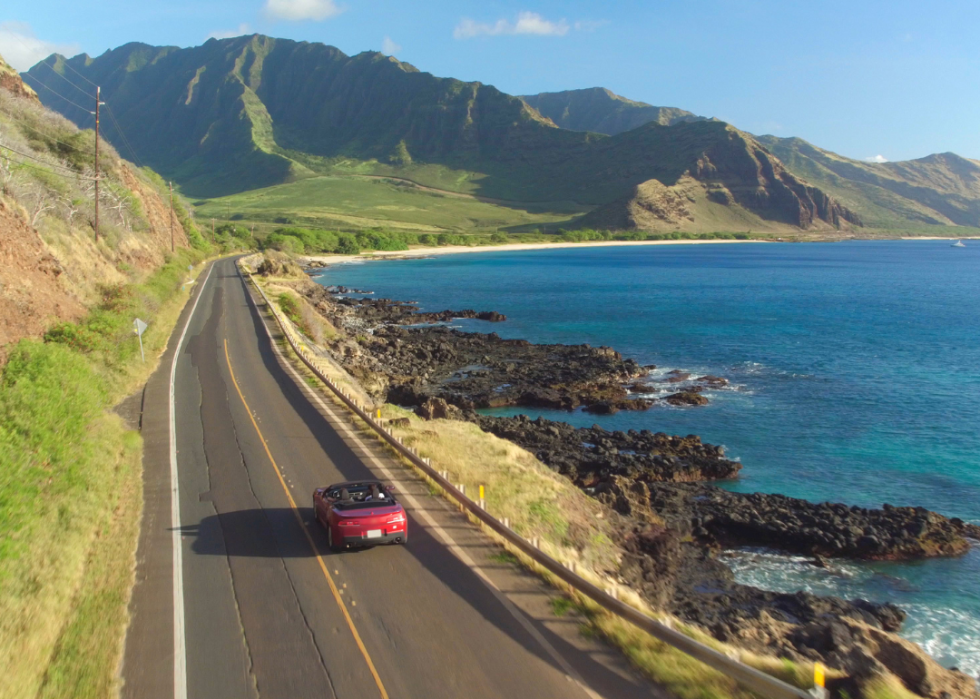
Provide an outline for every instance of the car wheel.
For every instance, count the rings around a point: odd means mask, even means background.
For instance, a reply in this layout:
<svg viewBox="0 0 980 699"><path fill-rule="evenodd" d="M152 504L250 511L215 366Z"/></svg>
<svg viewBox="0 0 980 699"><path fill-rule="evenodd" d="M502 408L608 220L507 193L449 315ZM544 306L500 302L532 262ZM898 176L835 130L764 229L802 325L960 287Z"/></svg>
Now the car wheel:
<svg viewBox="0 0 980 699"><path fill-rule="evenodd" d="M328 534L328 546L331 551L337 551L337 547L334 542L333 529L331 526L327 526Z"/></svg>

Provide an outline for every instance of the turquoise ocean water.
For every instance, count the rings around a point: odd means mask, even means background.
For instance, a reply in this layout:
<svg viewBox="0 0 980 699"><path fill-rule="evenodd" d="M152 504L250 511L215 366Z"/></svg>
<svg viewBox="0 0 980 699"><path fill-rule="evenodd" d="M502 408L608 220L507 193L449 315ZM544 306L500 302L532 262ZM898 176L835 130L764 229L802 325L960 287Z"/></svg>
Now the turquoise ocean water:
<svg viewBox="0 0 980 699"><path fill-rule="evenodd" d="M418 301L423 310L461 309L496 310L509 316L506 323L458 322L463 329L543 342L606 344L646 365L726 376L733 385L707 394L712 403L703 409L656 407L647 412L598 417L579 412L500 410L497 414L529 413L576 424L700 435L705 441L723 445L744 463L743 478L731 488L868 506L919 505L980 524L980 241L961 250L944 241L887 241L814 244L665 245L462 254L423 259L341 265L328 269L317 281L373 290L381 297ZM910 613L904 635L923 644L939 661L980 676L980 546L961 558L902 564L841 563L828 570L814 568L798 558L751 551L734 553L729 561L741 581L770 589L811 591L896 602Z"/></svg>

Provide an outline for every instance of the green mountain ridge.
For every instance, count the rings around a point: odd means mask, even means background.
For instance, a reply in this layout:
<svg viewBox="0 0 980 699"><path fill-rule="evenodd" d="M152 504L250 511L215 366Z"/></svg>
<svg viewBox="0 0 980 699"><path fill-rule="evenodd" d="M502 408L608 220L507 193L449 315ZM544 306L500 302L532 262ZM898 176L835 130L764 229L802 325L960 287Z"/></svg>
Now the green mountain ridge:
<svg viewBox="0 0 980 699"><path fill-rule="evenodd" d="M980 162L949 153L934 154L915 160L885 163L871 163L847 158L817 147L799 138L783 138L767 135L757 137L793 174L832 195L870 226L878 228L911 229L927 226L957 226L980 227ZM702 118L680 109L655 107L617 95L603 87L522 97L530 104L561 127L612 135L650 123L673 124L680 120L696 120Z"/></svg>
<svg viewBox="0 0 980 699"><path fill-rule="evenodd" d="M757 139L783 162L789 170L824 190L861 215L868 225L884 228L907 228L911 226L957 226L980 227L980 162L949 153L935 154L909 161L878 163L853 160L819 148L800 138L780 138L773 136L762 136Z"/></svg>
<svg viewBox="0 0 980 699"><path fill-rule="evenodd" d="M730 198L718 198L723 208L714 223L721 230L744 230L745 213L785 226L836 225L859 218L790 174L749 135L719 121L682 121L666 127L654 122L611 136L560 128L521 99L480 83L439 78L381 53L367 52L351 57L328 45L252 36L210 41L189 49L128 44L96 58L52 56L27 72L44 102L81 126L91 126L92 116L42 86L58 89L57 71L65 75L66 65L102 87L104 100L126 133L135 157L179 182L185 194L211 198L295 181L315 175L394 175L432 187L513 202L565 202L597 207L620 199L652 178L671 188L685 175L701 180L708 189L726 188L724 181L739 181ZM106 137L119 141L107 124Z"/></svg>
<svg viewBox="0 0 980 699"><path fill-rule="evenodd" d="M520 96L524 101L558 126L565 129L615 135L637 128L651 122L665 127L688 121L702 121L706 119L685 110L671 107L659 107L620 96L605 88L591 88Z"/></svg>

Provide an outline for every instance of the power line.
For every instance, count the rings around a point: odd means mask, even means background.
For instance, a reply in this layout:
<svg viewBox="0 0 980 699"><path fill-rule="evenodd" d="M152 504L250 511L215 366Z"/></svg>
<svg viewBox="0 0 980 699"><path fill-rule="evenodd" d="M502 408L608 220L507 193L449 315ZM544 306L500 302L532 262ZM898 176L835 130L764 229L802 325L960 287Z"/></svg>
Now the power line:
<svg viewBox="0 0 980 699"><path fill-rule="evenodd" d="M28 158L44 165L49 168L54 168L62 170L82 179L94 181L100 178L85 176L69 168L59 165L48 163L36 157L8 147L9 146L0 145L0 149L7 150L20 156ZM26 166L31 167L28 163L22 163Z"/></svg>
<svg viewBox="0 0 980 699"><path fill-rule="evenodd" d="M63 65L84 80L90 84L94 87L98 87L98 85L83 75L78 71L73 68L66 60Z"/></svg>
<svg viewBox="0 0 980 699"><path fill-rule="evenodd" d="M2 110L0 111L22 127L30 130L42 137L56 143L60 144L81 154L85 154L88 152L82 150L75 146L54 138L35 128L29 125L25 122L19 119L9 112Z"/></svg>
<svg viewBox="0 0 980 699"><path fill-rule="evenodd" d="M53 73L87 97L91 99L91 95L71 81L67 77L55 70L53 66L43 61L39 63L49 68ZM67 63L63 64L67 66Z"/></svg>
<svg viewBox="0 0 980 699"><path fill-rule="evenodd" d="M43 61L39 62L50 69L57 75L88 97L90 97L90 95L69 80L63 75L59 73L49 64ZM24 48L30 52L31 50L21 38L15 33L9 34L14 37L21 45ZM64 64L66 66L74 72L78 73L65 61ZM79 76L86 80L88 83L90 81L79 74ZM25 73L22 75L30 75L29 73Z"/></svg>
<svg viewBox="0 0 980 699"><path fill-rule="evenodd" d="M92 113L90 109L81 106L65 97L47 85L43 83L37 78L26 72L24 75L32 78L41 86L70 104L88 113Z"/></svg>
<svg viewBox="0 0 980 699"><path fill-rule="evenodd" d="M143 163L135 151L115 117L107 101L105 104L106 110L116 130L121 137L130 152L134 157L136 162L140 167L144 167Z"/></svg>

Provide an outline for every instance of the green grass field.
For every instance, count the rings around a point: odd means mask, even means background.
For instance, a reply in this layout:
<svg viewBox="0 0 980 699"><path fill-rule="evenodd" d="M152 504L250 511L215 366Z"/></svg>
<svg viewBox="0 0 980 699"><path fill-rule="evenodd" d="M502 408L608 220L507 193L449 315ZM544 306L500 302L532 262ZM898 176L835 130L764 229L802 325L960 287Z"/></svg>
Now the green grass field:
<svg viewBox="0 0 980 699"><path fill-rule="evenodd" d="M496 230L514 232L539 228L558 228L585 211L567 204L541 205L522 207L501 205L478 200L470 196L424 189L403 181L362 177L320 176L196 203L196 214L199 219L233 220L247 224L289 223L302 226L347 230L356 230L380 227L423 232L492 232Z"/></svg>

